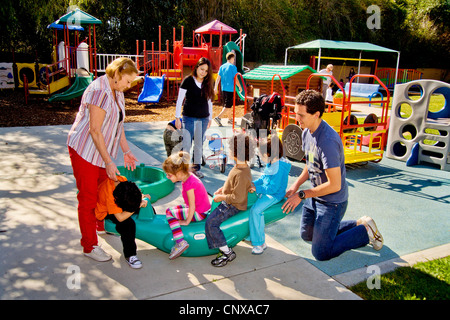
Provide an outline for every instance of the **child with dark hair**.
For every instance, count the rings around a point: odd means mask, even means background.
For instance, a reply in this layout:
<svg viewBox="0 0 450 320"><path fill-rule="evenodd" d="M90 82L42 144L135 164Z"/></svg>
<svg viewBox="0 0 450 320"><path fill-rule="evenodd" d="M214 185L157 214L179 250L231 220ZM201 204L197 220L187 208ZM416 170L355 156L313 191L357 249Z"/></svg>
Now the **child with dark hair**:
<svg viewBox="0 0 450 320"><path fill-rule="evenodd" d="M230 172L224 186L218 189L214 194L214 202L221 202L213 212L208 216L206 221L205 232L209 249L219 248L220 251L218 255L211 263L214 267L222 267L236 258L236 254L232 249L228 247L225 237L220 227L222 222L235 215L240 211L247 209L248 192L251 190L251 172L247 162L253 157L254 146L253 141L248 135L242 133L232 136L231 141L230 152L236 164Z"/></svg>
<svg viewBox="0 0 450 320"><path fill-rule="evenodd" d="M140 208L148 206L149 195L143 195L135 183L127 181L125 177L121 176L117 176L118 182L108 178L99 185L98 190L97 207L96 205L95 213L98 220L109 219L116 225L116 231L120 234L123 247L124 257L131 268L138 269L142 267L142 262L136 257L136 245L135 240L136 226L134 220L130 217L135 213L139 213Z"/></svg>
<svg viewBox="0 0 450 320"><path fill-rule="evenodd" d="M250 237L253 247L252 254L262 254L266 248L264 228L265 228L264 214L264 210L281 201L285 196L291 164L287 159L283 157L283 147L281 141L275 132L275 136L270 136L266 139L261 139L259 146L259 151L262 161L267 163L263 173L259 179L253 181L253 189L257 194L257 199L250 211L249 220Z"/></svg>

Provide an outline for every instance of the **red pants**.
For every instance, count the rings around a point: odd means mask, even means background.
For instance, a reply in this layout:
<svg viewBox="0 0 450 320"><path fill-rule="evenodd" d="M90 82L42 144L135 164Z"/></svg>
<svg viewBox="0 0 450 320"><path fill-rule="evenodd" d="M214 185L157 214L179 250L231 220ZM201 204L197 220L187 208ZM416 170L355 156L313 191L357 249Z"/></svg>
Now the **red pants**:
<svg viewBox="0 0 450 320"><path fill-rule="evenodd" d="M98 245L97 230L104 230L103 221L96 220L95 209L97 202L97 189L99 184L107 178L106 169L94 165L88 162L78 155L76 151L70 147L68 147L74 175L78 192L77 198L78 200L78 217L81 234L81 245L85 253L88 253L92 251L93 247Z"/></svg>

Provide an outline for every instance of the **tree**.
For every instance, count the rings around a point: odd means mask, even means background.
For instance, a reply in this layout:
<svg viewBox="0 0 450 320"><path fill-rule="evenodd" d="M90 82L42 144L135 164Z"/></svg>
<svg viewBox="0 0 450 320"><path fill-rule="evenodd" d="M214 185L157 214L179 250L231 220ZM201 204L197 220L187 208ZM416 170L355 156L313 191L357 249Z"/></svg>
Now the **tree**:
<svg viewBox="0 0 450 320"><path fill-rule="evenodd" d="M69 5L76 5L103 22L96 27L98 52L107 53L123 53L134 54L137 40L146 40L149 49L152 41L158 43L158 25L162 30L163 49L167 38L172 43L174 27L180 40L180 27L184 26L184 38L187 45L192 44L192 31L213 20L217 19L247 34L245 54L246 60L261 63L282 63L286 47L317 39L325 39L369 42L401 51L401 66L410 68L425 67L450 68L448 56L450 49L450 3L446 0L279 0L78 0L49 1L45 0L3 0L0 10L1 25L0 40L2 61L11 61L10 53L13 46L17 54L26 54L28 61L33 61L36 51L41 61L48 62L50 58L52 33L46 27L65 13ZM380 8L381 29L368 29L366 22L369 16L366 11L371 4ZM308 53L301 53L291 59L292 63L305 63L309 61ZM372 53L372 57L382 59L380 63L393 64L396 57L386 57Z"/></svg>

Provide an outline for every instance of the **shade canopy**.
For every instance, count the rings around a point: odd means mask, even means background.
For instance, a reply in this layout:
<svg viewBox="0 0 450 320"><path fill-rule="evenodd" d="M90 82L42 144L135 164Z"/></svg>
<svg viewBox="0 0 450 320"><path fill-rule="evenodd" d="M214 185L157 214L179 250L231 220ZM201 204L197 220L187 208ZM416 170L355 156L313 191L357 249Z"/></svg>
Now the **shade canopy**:
<svg viewBox="0 0 450 320"><path fill-rule="evenodd" d="M232 34L239 33L235 29L217 20L215 20L203 26L196 29L194 33L201 34L216 34L216 35L220 34L222 27L222 34Z"/></svg>
<svg viewBox="0 0 450 320"><path fill-rule="evenodd" d="M313 41L286 48L285 53L285 65L287 65L287 58L288 50L293 49L319 49L318 58L318 67L317 71L319 71L320 66L321 54L321 49L330 49L351 50L355 50L360 52L360 60L363 51L385 52L390 53L397 53L397 59L396 72L395 79L397 79L399 64L400 56L400 51L398 51L373 44L366 42L339 41L318 39ZM358 74L360 69L360 63L359 61L358 70Z"/></svg>
<svg viewBox="0 0 450 320"><path fill-rule="evenodd" d="M102 24L102 22L98 19L87 13L77 8L77 9L74 10L66 14L59 18L56 22L56 24L66 23L68 25L77 25L77 26L85 24Z"/></svg>
<svg viewBox="0 0 450 320"><path fill-rule="evenodd" d="M54 23L48 25L47 28L48 29L53 28L51 29L56 29L61 30L65 27L64 26L55 22L52 22ZM81 26L73 25L68 25L68 29L71 30L78 31L82 31L85 29Z"/></svg>
<svg viewBox="0 0 450 320"><path fill-rule="evenodd" d="M365 42L340 41L327 40L323 40L319 39L287 48L288 49L338 49L347 50L368 51L389 52L394 53L398 53L399 51L379 46L371 43Z"/></svg>

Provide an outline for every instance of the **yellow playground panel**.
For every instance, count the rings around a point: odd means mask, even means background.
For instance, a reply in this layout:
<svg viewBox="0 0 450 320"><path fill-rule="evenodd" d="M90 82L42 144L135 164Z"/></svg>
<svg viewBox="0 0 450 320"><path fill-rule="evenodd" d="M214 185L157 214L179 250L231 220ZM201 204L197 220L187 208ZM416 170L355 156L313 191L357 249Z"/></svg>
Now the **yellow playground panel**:
<svg viewBox="0 0 450 320"><path fill-rule="evenodd" d="M359 124L352 129L344 129L341 136L343 142L345 157L345 163L347 164L372 161L376 162L381 160L384 153L382 140L387 133L387 130L377 126L366 129L358 126ZM341 132L341 123L346 122L348 112L333 112L331 113L324 113L322 117L331 127L339 133ZM341 119L343 115L345 119ZM343 132L345 131L352 131L350 132Z"/></svg>
<svg viewBox="0 0 450 320"><path fill-rule="evenodd" d="M31 94L37 94L50 95L70 85L70 81L68 76L63 77L63 78L53 81L44 89L34 88L36 89L30 88L28 90L30 95Z"/></svg>
<svg viewBox="0 0 450 320"><path fill-rule="evenodd" d="M339 133L343 143L345 155L345 163L348 164L372 161L377 162L381 160L383 156L387 138L388 124L388 119L387 115L390 99L390 93L386 86L375 75L368 75L356 74L350 81L350 89L347 97L345 91L341 89L343 96L342 104L337 106L338 112L324 113L322 118ZM364 104L368 101L352 100L351 87L356 78L366 78L373 79L374 83L377 82L384 88L387 94L385 99L371 101L371 103L379 103L382 107L380 119L373 113L368 115L363 119L359 119L351 113L353 104ZM335 84L337 81L333 76L329 76Z"/></svg>

